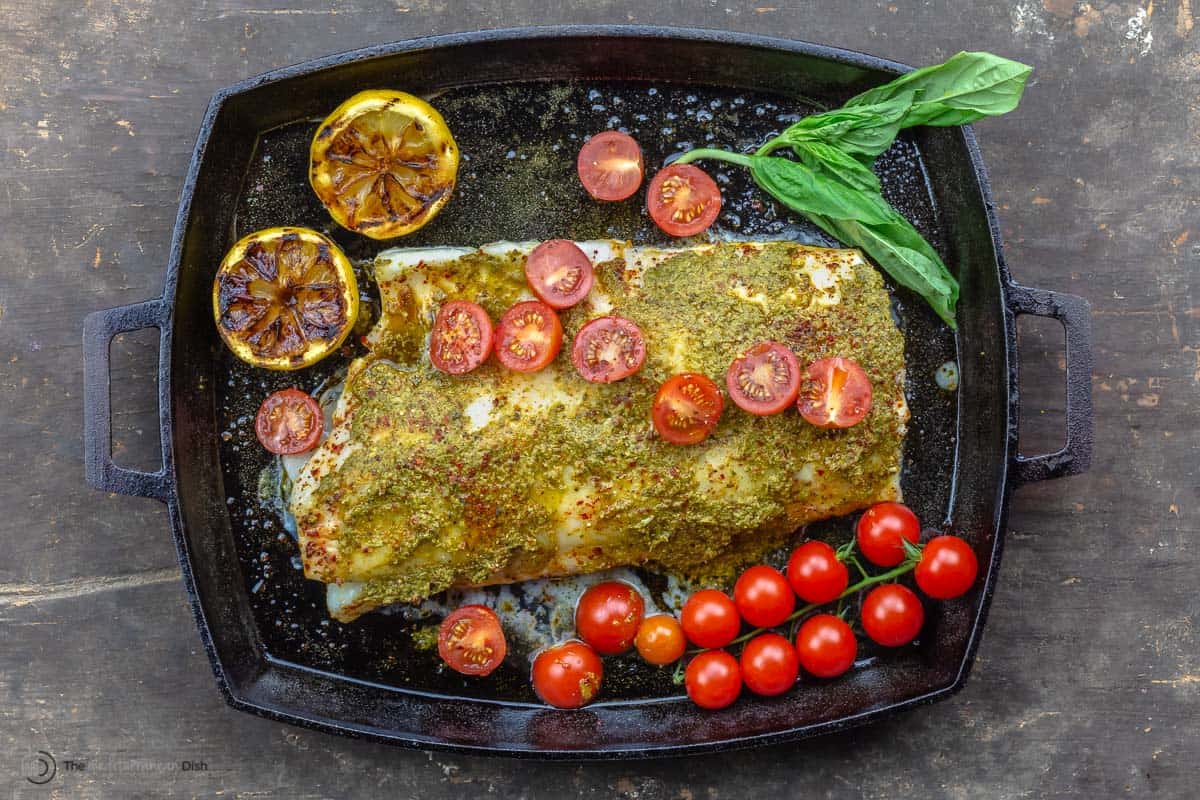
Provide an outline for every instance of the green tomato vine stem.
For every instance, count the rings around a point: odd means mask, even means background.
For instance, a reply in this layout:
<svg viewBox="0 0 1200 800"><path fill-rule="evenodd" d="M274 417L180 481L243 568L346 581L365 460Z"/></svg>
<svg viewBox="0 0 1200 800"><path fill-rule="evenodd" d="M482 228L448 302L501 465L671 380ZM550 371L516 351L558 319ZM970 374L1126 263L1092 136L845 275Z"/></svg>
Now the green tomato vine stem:
<svg viewBox="0 0 1200 800"><path fill-rule="evenodd" d="M826 603L811 603L797 609L776 627L782 627L798 620L818 609L856 594L871 586L892 580L908 573L915 569L919 560L910 558L900 565L886 572L876 575L867 577L850 586L834 599ZM728 647L746 642L770 628L755 628L750 631L735 638L726 646ZM704 648L687 650L685 655L694 655L704 652Z"/></svg>

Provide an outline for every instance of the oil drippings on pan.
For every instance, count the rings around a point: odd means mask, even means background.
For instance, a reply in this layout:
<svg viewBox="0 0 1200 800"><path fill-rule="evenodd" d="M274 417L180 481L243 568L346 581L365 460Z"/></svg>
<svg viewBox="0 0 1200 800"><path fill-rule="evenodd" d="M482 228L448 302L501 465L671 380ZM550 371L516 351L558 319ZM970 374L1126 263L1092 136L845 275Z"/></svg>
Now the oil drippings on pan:
<svg viewBox="0 0 1200 800"><path fill-rule="evenodd" d="M614 126L633 135L643 148L648 177L673 154L689 146L752 147L816 108L798 100L716 88L613 81L609 83L540 83L447 90L434 100L460 144L462 159L455 196L432 223L404 239L378 242L343 231L327 215L307 184L308 146L319 120L300 121L263 133L243 181L231 240L267 226L294 225L313 228L333 237L355 263L366 316L376 304L376 288L363 266L389 246L476 245L498 240L618 238L648 245L671 241L654 226L644 210L644 189L620 203L597 203L588 198L575 174L575 157L586 136ZM434 598L419 608L395 608L343 624L327 619L323 585L303 578L299 556L275 492L279 478L276 463L254 438L253 419L259 402L269 393L292 385L310 392L332 384L361 348L353 335L339 353L300 373L277 374L251 369L221 348L217 363L222 470L240 565L262 640L271 656L313 668L408 689L496 700L532 701L526 654L551 636L568 635L575 598L596 576L481 589ZM949 502L956 397L938 389L931 376L939 365L955 358L955 341L920 300L901 289L894 294L894 311L907 336L908 398L913 414L905 446L903 493L923 520L940 520ZM430 631L443 611L467 599L500 609L515 653L486 681L468 679L444 668L430 644ZM724 208L712 232L726 237L784 239L829 246L837 243L757 190L745 170L703 163L721 187ZM905 134L876 163L885 196L947 257L917 144ZM650 669L634 655L605 660L604 701L680 695L668 668ZM635 569L615 571L616 576L641 584L654 607L676 608L684 591L672 578ZM805 535L839 542L849 535L852 517L810 525Z"/></svg>

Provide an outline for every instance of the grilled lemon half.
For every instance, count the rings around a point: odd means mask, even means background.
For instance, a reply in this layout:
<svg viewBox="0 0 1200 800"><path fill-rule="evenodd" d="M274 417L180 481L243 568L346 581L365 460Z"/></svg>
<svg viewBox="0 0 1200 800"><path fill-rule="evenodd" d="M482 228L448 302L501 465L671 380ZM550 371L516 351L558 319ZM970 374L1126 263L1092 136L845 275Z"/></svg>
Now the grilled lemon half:
<svg viewBox="0 0 1200 800"><path fill-rule="evenodd" d="M311 143L309 179L315 193L337 223L349 230L377 239L395 238L415 231L432 219L449 199L454 189L459 162L459 151L442 116L424 100L404 92L372 89L355 95L343 103L321 123Z"/></svg>
<svg viewBox="0 0 1200 800"><path fill-rule="evenodd" d="M230 349L242 360L254 366L274 370L295 370L311 365L338 349L353 326L359 308L358 288L351 263L334 242L315 230L293 227L279 227L256 231L237 242L223 258L213 284L213 311L219 333Z"/></svg>

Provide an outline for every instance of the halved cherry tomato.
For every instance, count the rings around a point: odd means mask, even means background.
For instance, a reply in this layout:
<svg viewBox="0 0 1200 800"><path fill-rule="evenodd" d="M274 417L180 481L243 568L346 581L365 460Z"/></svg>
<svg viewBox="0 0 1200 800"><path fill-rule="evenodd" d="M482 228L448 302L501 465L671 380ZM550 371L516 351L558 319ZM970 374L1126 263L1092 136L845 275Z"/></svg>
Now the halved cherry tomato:
<svg viewBox="0 0 1200 800"><path fill-rule="evenodd" d="M742 652L740 663L741 671L746 687L756 694L764 696L773 696L781 694L791 688L795 683L799 673L799 662L796 651L786 638L776 633L764 633L747 642Z"/></svg>
<svg viewBox="0 0 1200 800"><path fill-rule="evenodd" d="M905 505L893 502L883 502L871 506L859 519L856 525L857 544L866 559L877 566L890 567L899 565L905 558L905 549L901 540L906 539L913 544L917 543L920 533L920 523L915 514Z"/></svg>
<svg viewBox="0 0 1200 800"><path fill-rule="evenodd" d="M726 383L731 398L740 408L757 415L772 415L782 412L795 402L799 391L801 370L797 360L789 348L782 344L768 341L757 344L735 359L727 370Z"/></svg>
<svg viewBox="0 0 1200 800"><path fill-rule="evenodd" d="M943 535L935 537L926 543L914 574L918 586L927 596L943 600L957 597L967 592L973 585L977 575L978 565L975 553L967 542L956 536Z"/></svg>
<svg viewBox="0 0 1200 800"><path fill-rule="evenodd" d="M609 130L593 135L581 148L577 160L577 170L583 186L594 199L605 201L617 201L626 199L635 193L642 182L644 171L641 149L632 137L618 131Z"/></svg>
<svg viewBox="0 0 1200 800"><path fill-rule="evenodd" d="M722 199L718 186L709 175L699 168L690 164L673 164L659 171L652 180L647 191L647 208L653 221L667 234L677 237L691 236L706 230L716 219L720 211Z"/></svg>
<svg viewBox="0 0 1200 800"><path fill-rule="evenodd" d="M724 650L709 650L694 657L685 669L685 684L688 696L697 705L703 708L713 710L724 708L730 705L737 699L742 687L742 679L741 670L737 659Z"/></svg>
<svg viewBox="0 0 1200 800"><path fill-rule="evenodd" d="M316 446L322 433L324 421L322 411L314 398L302 391L293 388L276 392L267 397L260 406L255 421L255 432L261 444L270 452L281 455L292 455L306 452Z"/></svg>
<svg viewBox="0 0 1200 800"><path fill-rule="evenodd" d="M589 645L579 641L569 641L546 649L537 655L532 666L532 681L535 691L544 702L560 708L578 708L590 702L599 692L603 678L603 669L601 659Z"/></svg>
<svg viewBox="0 0 1200 800"><path fill-rule="evenodd" d="M688 639L695 645L705 648L718 648L729 644L737 635L740 629L741 622L736 605L725 593L715 589L705 589L692 594L685 603L681 611L681 626Z"/></svg>
<svg viewBox="0 0 1200 800"><path fill-rule="evenodd" d="M430 342L430 360L437 369L450 374L462 374L473 370L485 361L492 351L493 341L493 326L485 310L475 303L464 301L449 301L440 308L433 326Z"/></svg>
<svg viewBox="0 0 1200 800"><path fill-rule="evenodd" d="M674 444L696 444L706 439L716 427L724 407L724 401L719 389L713 381L704 375L695 373L683 373L669 378L659 389L653 402L652 417L656 429L662 438Z"/></svg>
<svg viewBox="0 0 1200 800"><path fill-rule="evenodd" d="M849 573L845 564L839 560L833 547L822 541L808 541L799 546L790 557L787 569L787 577L795 593L807 603L825 604L835 599L847 588L849 581Z"/></svg>
<svg viewBox="0 0 1200 800"><path fill-rule="evenodd" d="M797 635L796 648L801 666L809 673L820 678L831 678L843 674L853 666L857 653L857 640L850 625L840 618L829 614L820 614L810 618L801 626Z"/></svg>
<svg viewBox="0 0 1200 800"><path fill-rule="evenodd" d="M572 360L579 374L590 382L609 383L623 379L637 372L643 365L646 354L645 339L639 327L629 320L615 316L607 316L592 320L583 326L576 335L572 350Z"/></svg>
<svg viewBox="0 0 1200 800"><path fill-rule="evenodd" d="M684 654L686 647L686 640L681 624L670 614L656 614L644 619L638 630L635 642L638 652L648 663L661 666L676 661Z"/></svg>
<svg viewBox="0 0 1200 800"><path fill-rule="evenodd" d="M639 592L627 583L616 581L607 581L589 587L580 598L576 608L575 617L576 633L588 644L603 655L614 655L626 652L632 647L643 619L645 604Z"/></svg>
<svg viewBox="0 0 1200 800"><path fill-rule="evenodd" d="M901 584L882 584L869 592L862 604L862 621L864 630L872 640L883 646L896 647L909 643L918 635L924 622L924 611L920 600L914 592Z"/></svg>
<svg viewBox="0 0 1200 800"><path fill-rule="evenodd" d="M541 242L528 256L525 263L525 275L534 294L552 308L561 309L572 307L583 299L592 288L594 277L593 267L587 255L572 241L557 239Z"/></svg>
<svg viewBox="0 0 1200 800"><path fill-rule="evenodd" d="M795 595L786 578L777 570L767 565L757 565L749 568L738 578L734 588L734 602L741 616L752 626L767 628L782 624L795 608Z"/></svg>
<svg viewBox="0 0 1200 800"><path fill-rule="evenodd" d="M549 364L557 355L561 347L563 333L561 323L555 311L544 303L537 301L524 301L516 304L507 311L500 320L496 337L496 355L504 366L520 372L531 372L540 370Z"/></svg>
<svg viewBox="0 0 1200 800"><path fill-rule="evenodd" d="M499 619L494 612L485 606L472 604L460 607L447 616L439 628L438 651L444 662L454 670L463 674L483 677L494 671L505 658L507 646Z"/></svg>
<svg viewBox="0 0 1200 800"><path fill-rule="evenodd" d="M807 367L801 386L797 403L800 413L810 423L821 428L848 428L862 421L871 410L872 402L872 389L870 381L864 370L853 360L838 357L822 359L813 362Z"/></svg>

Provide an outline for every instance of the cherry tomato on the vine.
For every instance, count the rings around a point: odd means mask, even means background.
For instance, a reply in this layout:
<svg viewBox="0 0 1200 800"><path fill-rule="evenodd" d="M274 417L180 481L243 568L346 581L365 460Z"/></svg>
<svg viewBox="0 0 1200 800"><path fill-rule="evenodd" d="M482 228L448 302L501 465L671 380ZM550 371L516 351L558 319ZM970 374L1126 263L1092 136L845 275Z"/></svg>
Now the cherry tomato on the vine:
<svg viewBox="0 0 1200 800"><path fill-rule="evenodd" d="M580 641L569 641L546 649L537 655L532 667L532 680L535 691L544 702L560 708L578 708L590 702L599 692L603 677L603 670L601 659L591 647Z"/></svg>
<svg viewBox="0 0 1200 800"><path fill-rule="evenodd" d="M644 600L638 591L628 584L620 581L607 581L589 587L580 598L576 608L575 621L577 634L598 652L604 655L616 655L627 651L632 647L644 614Z"/></svg>
<svg viewBox="0 0 1200 800"><path fill-rule="evenodd" d="M656 614L645 618L639 627L635 641L638 652L648 663L661 666L676 661L684 654L686 647L686 640L681 624L670 614Z"/></svg>
<svg viewBox="0 0 1200 800"><path fill-rule="evenodd" d="M821 678L831 678L843 674L853 666L857 651L857 641L852 629L845 621L835 615L820 614L807 619L797 633L796 648L800 664L808 673Z"/></svg>
<svg viewBox="0 0 1200 800"><path fill-rule="evenodd" d="M877 566L893 567L905 560L905 551L901 539L906 539L913 544L917 543L920 533L920 524L916 516L908 507L896 502L883 502L870 507L858 520L856 528L857 544L866 559Z"/></svg>
<svg viewBox="0 0 1200 800"><path fill-rule="evenodd" d="M776 633L764 633L747 642L742 652L740 664L743 679L747 688L756 694L773 697L786 691L794 685L799 673L799 663L796 651L786 638Z"/></svg>
<svg viewBox="0 0 1200 800"><path fill-rule="evenodd" d="M839 560L833 547L823 541L808 541L797 547L790 557L787 569L788 580L795 593L807 603L824 604L838 598L847 588L849 581L849 573L845 564Z"/></svg>
<svg viewBox="0 0 1200 800"><path fill-rule="evenodd" d="M909 643L918 635L924 622L924 609L918 596L908 588L899 584L883 584L873 589L864 599L862 609L862 621L864 630L872 640L883 646L896 647Z"/></svg>
<svg viewBox="0 0 1200 800"><path fill-rule="evenodd" d="M737 699L742 687L742 679L740 667L737 659L724 650L708 650L696 656L688 665L685 671L685 684L689 698L700 707L713 710L727 707Z"/></svg>
<svg viewBox="0 0 1200 800"><path fill-rule="evenodd" d="M752 626L769 628L783 623L795 608L795 595L787 580L778 570L766 565L757 565L749 568L738 578L734 588L734 602L742 618Z"/></svg>
<svg viewBox="0 0 1200 800"><path fill-rule="evenodd" d="M681 625L689 641L702 648L720 648L730 643L738 634L741 622L737 609L733 601L723 592L713 589L706 589L694 593L685 603L681 612Z"/></svg>
<svg viewBox="0 0 1200 800"><path fill-rule="evenodd" d="M969 544L959 537L944 535L933 538L924 545L921 558L915 569L914 577L919 588L930 597L943 600L957 597L967 592L974 584L978 569L977 557Z"/></svg>

